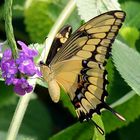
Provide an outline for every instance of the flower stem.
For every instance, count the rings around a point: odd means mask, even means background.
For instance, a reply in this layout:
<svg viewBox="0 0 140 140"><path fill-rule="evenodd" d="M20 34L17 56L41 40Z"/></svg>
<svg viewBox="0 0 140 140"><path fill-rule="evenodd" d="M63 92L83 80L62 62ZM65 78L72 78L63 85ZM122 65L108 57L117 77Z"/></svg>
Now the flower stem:
<svg viewBox="0 0 140 140"><path fill-rule="evenodd" d="M13 117L8 131L7 140L15 140L17 136L18 132L19 129L23 119L25 113L29 102L31 98L32 95L33 94L29 93L27 94L22 97L21 96L18 103ZM35 84L36 81L32 79L32 82Z"/></svg>
<svg viewBox="0 0 140 140"><path fill-rule="evenodd" d="M17 136L18 132L19 129L22 122L22 120L26 111L28 104L31 98L31 93L29 93L24 96L20 98L19 103L18 103L12 120L8 131L7 140L15 140ZM72 12L75 6L75 4L74 0L70 0L69 2L64 9L58 18L58 19L52 28L49 34L48 38L46 42L46 46L47 46L43 51L41 56L42 56L44 55L42 54L45 54L44 57L43 56L44 59L47 58L48 53L52 43L54 37L57 32L62 25L67 19ZM29 81L28 81L30 85L34 85L32 86L34 87L36 83L36 79L31 78L33 79L29 79ZM43 57L39 58L41 59Z"/></svg>
<svg viewBox="0 0 140 140"><path fill-rule="evenodd" d="M13 0L5 0L5 27L6 35L8 42L9 45L12 51L13 57L16 58L17 56L17 48L14 36L12 24L12 6Z"/></svg>

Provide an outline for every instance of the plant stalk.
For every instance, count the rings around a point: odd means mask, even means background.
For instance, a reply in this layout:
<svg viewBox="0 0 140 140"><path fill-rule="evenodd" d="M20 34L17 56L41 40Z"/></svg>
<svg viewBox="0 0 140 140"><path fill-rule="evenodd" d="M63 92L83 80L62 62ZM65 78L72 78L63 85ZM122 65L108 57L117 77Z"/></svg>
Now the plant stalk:
<svg viewBox="0 0 140 140"><path fill-rule="evenodd" d="M13 0L5 0L5 28L7 40L10 47L12 51L12 54L14 59L17 58L17 47L13 31L12 22L12 6Z"/></svg>

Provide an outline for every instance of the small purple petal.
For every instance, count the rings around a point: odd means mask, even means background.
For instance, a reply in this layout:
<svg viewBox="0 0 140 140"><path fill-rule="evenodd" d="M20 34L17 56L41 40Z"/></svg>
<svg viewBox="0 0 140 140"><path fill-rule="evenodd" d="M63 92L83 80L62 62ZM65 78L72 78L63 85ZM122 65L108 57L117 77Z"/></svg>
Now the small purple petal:
<svg viewBox="0 0 140 140"><path fill-rule="evenodd" d="M8 85L12 84L13 82L13 78L14 80L16 73L17 75L18 70L14 60L10 59L12 60L9 60L5 62L2 61L0 65L2 73L2 77L5 79L5 83Z"/></svg>
<svg viewBox="0 0 140 140"><path fill-rule="evenodd" d="M21 41L17 41L18 44L22 47L22 51L20 51L24 53L24 55L25 55L29 57L30 58L32 58L38 55L38 54L37 50L34 50L28 47L25 43ZM21 55L23 53L19 54Z"/></svg>
<svg viewBox="0 0 140 140"><path fill-rule="evenodd" d="M10 75L8 76L7 74L7 77L5 81L6 84L9 85L13 84L14 78L15 80L15 75Z"/></svg>
<svg viewBox="0 0 140 140"><path fill-rule="evenodd" d="M14 80L13 78L13 84L16 85L17 84L19 79L15 78Z"/></svg>
<svg viewBox="0 0 140 140"><path fill-rule="evenodd" d="M25 43L21 41L17 41L17 42L22 48L22 49L26 51L26 50L28 47Z"/></svg>
<svg viewBox="0 0 140 140"><path fill-rule="evenodd" d="M16 74L18 70L14 60L10 60L5 62L2 61L0 66L3 74L4 73Z"/></svg>
<svg viewBox="0 0 140 140"><path fill-rule="evenodd" d="M37 68L36 71L37 76L41 77L42 75L42 74Z"/></svg>
<svg viewBox="0 0 140 140"><path fill-rule="evenodd" d="M0 60L4 62L9 60L12 59L12 53L11 49L6 49L3 54L2 60Z"/></svg>
<svg viewBox="0 0 140 140"><path fill-rule="evenodd" d="M16 80L14 88L14 90L17 94L21 95L25 95L27 93L31 92L33 89L33 87L29 85L28 81L26 79L22 78L17 80Z"/></svg>
<svg viewBox="0 0 140 140"><path fill-rule="evenodd" d="M12 57L12 53L11 49L6 49L3 54L4 57L10 57L11 58Z"/></svg>
<svg viewBox="0 0 140 140"><path fill-rule="evenodd" d="M24 56L19 57L16 61L17 66L18 64L18 69L20 72L29 76L32 76L38 73L39 74L39 72L37 70L37 68L34 63L33 60L24 55Z"/></svg>
<svg viewBox="0 0 140 140"><path fill-rule="evenodd" d="M20 95L25 95L27 93L25 91L21 89L21 87L16 85L14 88L14 92Z"/></svg>
<svg viewBox="0 0 140 140"><path fill-rule="evenodd" d="M8 86L9 85L13 84L13 78L14 80L16 73L17 75L18 70L14 60L12 57L12 54L11 49L8 49L4 51L3 56L1 60L0 67L2 72L2 76L5 80L5 82Z"/></svg>
<svg viewBox="0 0 140 140"><path fill-rule="evenodd" d="M18 68L20 72L29 76L33 76L36 72L36 68L33 62L29 59L19 59L19 61L20 63Z"/></svg>

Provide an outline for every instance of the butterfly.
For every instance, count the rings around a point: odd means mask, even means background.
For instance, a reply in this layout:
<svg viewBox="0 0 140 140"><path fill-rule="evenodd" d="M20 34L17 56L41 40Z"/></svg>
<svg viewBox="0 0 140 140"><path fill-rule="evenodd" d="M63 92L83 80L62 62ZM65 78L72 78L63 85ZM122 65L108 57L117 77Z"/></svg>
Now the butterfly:
<svg viewBox="0 0 140 140"><path fill-rule="evenodd" d="M77 29L73 34L72 31L72 27L68 25L64 26L57 34L53 42L47 59L45 64L40 62L40 68L44 81L47 82L48 86L49 93L51 97L54 102L58 102L60 97L60 87L62 87L69 96L73 105L74 105L76 113L80 121L89 120L91 119L93 114L96 113L100 115L103 108L110 110L112 113L122 120L126 120L125 119L105 103L105 98L108 94L106 88L108 82L107 79L107 71L105 70L105 66L111 50L111 46L125 18L125 12L117 10L113 10L115 11L110 11L102 14L90 20ZM95 125L100 132L103 133L103 130L94 122Z"/></svg>

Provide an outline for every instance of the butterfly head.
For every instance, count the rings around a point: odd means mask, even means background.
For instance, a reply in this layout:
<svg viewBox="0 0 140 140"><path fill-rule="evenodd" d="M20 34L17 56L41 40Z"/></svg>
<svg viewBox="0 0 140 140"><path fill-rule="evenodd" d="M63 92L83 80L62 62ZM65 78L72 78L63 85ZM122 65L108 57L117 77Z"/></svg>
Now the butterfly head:
<svg viewBox="0 0 140 140"><path fill-rule="evenodd" d="M51 81L51 80L53 77L51 73L51 72L50 68L46 65L45 66L44 62L40 61L40 65L39 63L40 67L40 69L43 79L47 82Z"/></svg>

